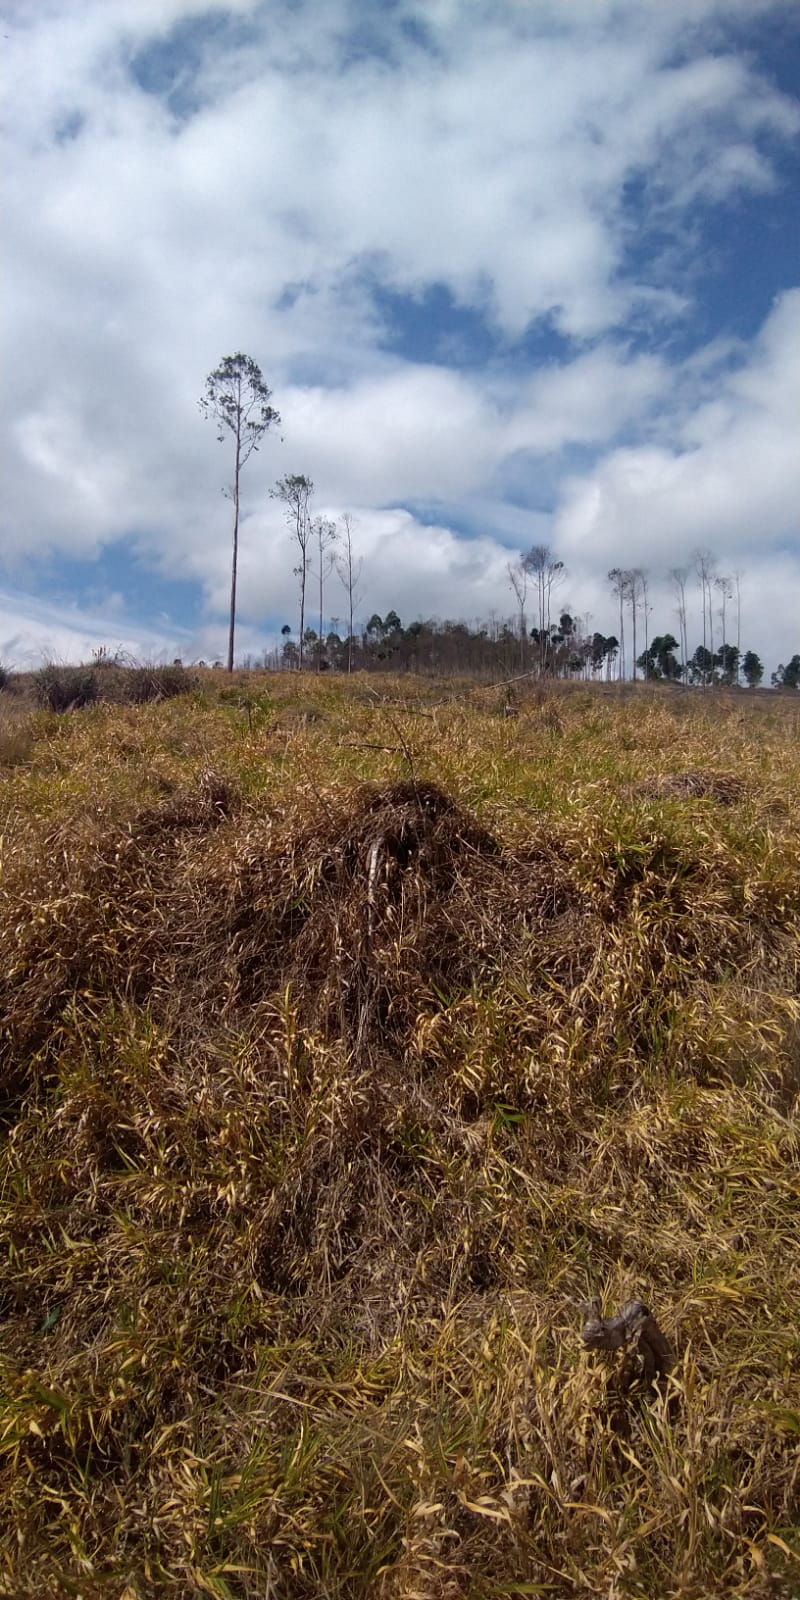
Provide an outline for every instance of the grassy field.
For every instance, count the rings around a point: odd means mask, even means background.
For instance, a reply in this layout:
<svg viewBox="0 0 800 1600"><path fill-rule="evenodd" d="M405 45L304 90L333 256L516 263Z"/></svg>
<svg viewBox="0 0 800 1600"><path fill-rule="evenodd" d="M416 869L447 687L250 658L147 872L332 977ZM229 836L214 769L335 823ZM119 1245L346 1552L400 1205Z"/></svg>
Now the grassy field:
<svg viewBox="0 0 800 1600"><path fill-rule="evenodd" d="M207 673L191 696L141 706L96 705L58 716L0 694L0 1044L3 1093L0 1426L0 1594L126 1600L207 1595L229 1600L539 1596L756 1597L800 1595L800 1180L798 1162L800 886L800 711L776 695L516 690L513 716L503 715L506 690L389 680L352 682ZM677 1353L673 1375L652 1387L581 1347L582 1304L596 1294L610 1312L632 1297L647 1301Z"/></svg>

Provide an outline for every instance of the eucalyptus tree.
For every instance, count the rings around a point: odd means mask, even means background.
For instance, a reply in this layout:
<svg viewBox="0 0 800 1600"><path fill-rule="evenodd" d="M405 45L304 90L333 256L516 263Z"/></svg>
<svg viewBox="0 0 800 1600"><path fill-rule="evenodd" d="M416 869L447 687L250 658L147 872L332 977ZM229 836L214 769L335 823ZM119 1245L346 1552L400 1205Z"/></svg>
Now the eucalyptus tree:
<svg viewBox="0 0 800 1600"><path fill-rule="evenodd" d="M507 563L507 573L508 581L512 589L517 603L519 618L520 662L524 667L526 636L525 610L528 580L528 571L525 558L520 556L516 561Z"/></svg>
<svg viewBox="0 0 800 1600"><path fill-rule="evenodd" d="M693 557L695 570L701 590L703 641L703 649L708 648L713 656L714 649L712 593L714 577L715 561L712 553L707 550L698 550Z"/></svg>
<svg viewBox="0 0 800 1600"><path fill-rule="evenodd" d="M714 664L718 671L717 681L721 684L729 687L739 682L740 654L735 644L723 643L714 655Z"/></svg>
<svg viewBox="0 0 800 1600"><path fill-rule="evenodd" d="M319 613L319 633L318 670L322 672L324 654L323 599L325 578L329 575L335 564L335 552L332 547L336 545L339 536L337 524L334 520L319 516L313 519L312 530L317 550Z"/></svg>
<svg viewBox="0 0 800 1600"><path fill-rule="evenodd" d="M354 519L350 511L345 511L341 517L342 537L340 550L336 557L336 568L339 579L347 594L348 604L347 673L352 673L354 610L362 597L358 588L363 568L363 557L354 557L352 536L353 532Z"/></svg>
<svg viewBox="0 0 800 1600"><path fill-rule="evenodd" d="M624 606L627 594L628 582L628 575L626 571L618 567L610 569L607 576L613 592L618 601L619 609L618 676L621 682L625 675Z"/></svg>
<svg viewBox="0 0 800 1600"><path fill-rule="evenodd" d="M649 617L653 608L650 602L649 593L649 574L647 569L637 569L640 588L644 625L645 663L644 674L646 679L648 675L649 657Z"/></svg>
<svg viewBox="0 0 800 1600"><path fill-rule="evenodd" d="M676 611L679 623L680 646L681 656L684 663L688 661L688 648L686 586L690 570L686 566L672 568L669 574L676 600Z"/></svg>
<svg viewBox="0 0 800 1600"><path fill-rule="evenodd" d="M721 621L722 635L722 649L724 652L728 644L727 635L727 607L728 601L734 598L735 591L733 578L721 573L713 578L713 585L720 598L720 604L718 612Z"/></svg>
<svg viewBox="0 0 800 1600"><path fill-rule="evenodd" d="M290 531L298 546L299 556L298 564L293 570L299 582L300 595L299 670L303 669L305 641L305 611L307 583L310 566L310 554L313 530L310 503L314 488L313 481L303 474L292 474L278 480L272 493L273 497L283 502L286 509L286 518Z"/></svg>
<svg viewBox="0 0 800 1600"><path fill-rule="evenodd" d="M758 655L753 650L748 650L743 657L742 668L745 680L749 688L753 689L759 686L764 676L764 666Z"/></svg>
<svg viewBox="0 0 800 1600"><path fill-rule="evenodd" d="M540 544L532 547L522 559L522 565L526 573L534 578L537 598L538 628L541 655L540 670L544 673L547 646L551 625L551 607L553 591L565 580L566 571L563 561L555 558L547 545Z"/></svg>
<svg viewBox="0 0 800 1600"><path fill-rule="evenodd" d="M796 690L800 687L800 654L794 654L787 665L781 664L772 675L771 680L773 687L781 687Z"/></svg>
<svg viewBox="0 0 800 1600"><path fill-rule="evenodd" d="M639 567L623 570L621 577L625 597L630 608L632 625L632 677L635 682L637 675L637 666L642 663L642 658L637 655L637 620L640 608L644 615L645 638L644 671L647 677L648 618L649 612L649 581L647 571Z"/></svg>
<svg viewBox="0 0 800 1600"><path fill-rule="evenodd" d="M655 637L638 659L645 673L645 677L675 681L679 679L683 670L675 654L680 642L669 632Z"/></svg>
<svg viewBox="0 0 800 1600"><path fill-rule="evenodd" d="M202 415L218 424L218 442L225 443L229 434L234 445L233 484L223 491L232 501L234 508L227 671L233 672L236 608L240 507L240 479L242 470L271 426L280 422L279 412L270 405L271 392L264 380L260 367L251 357L240 352L224 358L220 364L206 379L205 390L198 403Z"/></svg>

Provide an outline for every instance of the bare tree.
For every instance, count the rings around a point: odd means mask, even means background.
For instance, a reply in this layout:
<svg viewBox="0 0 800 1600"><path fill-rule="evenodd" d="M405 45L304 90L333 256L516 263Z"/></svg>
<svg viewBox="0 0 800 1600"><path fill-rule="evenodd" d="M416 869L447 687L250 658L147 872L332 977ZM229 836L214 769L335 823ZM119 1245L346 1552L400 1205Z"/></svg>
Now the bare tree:
<svg viewBox="0 0 800 1600"><path fill-rule="evenodd" d="M546 570L545 579L546 609L546 628L548 635L551 627L551 603L553 591L561 586L566 577L566 570L563 560L551 560Z"/></svg>
<svg viewBox="0 0 800 1600"><path fill-rule="evenodd" d="M243 468L272 424L280 422L279 414L269 403L271 393L256 362L241 352L225 358L207 378L204 394L198 402L201 413L218 424L218 442L225 442L226 431L232 434L234 442L234 479L230 488L223 491L233 502L234 510L227 671L233 672L237 584L240 507L240 476Z"/></svg>
<svg viewBox="0 0 800 1600"><path fill-rule="evenodd" d="M643 574L641 568L632 568L624 571L622 575L627 602L631 610L632 622L632 677L635 682L637 675L637 616L642 594Z"/></svg>
<svg viewBox="0 0 800 1600"><path fill-rule="evenodd" d="M338 539L338 529L335 521L319 516L313 520L312 529L317 549L317 556L319 595L319 627L318 672L323 670L323 641L324 637L323 618L323 595L325 578L329 575L335 563L335 555L332 548Z"/></svg>
<svg viewBox="0 0 800 1600"><path fill-rule="evenodd" d="M526 571L535 578L537 597L537 627L540 639L544 637L546 624L546 574L548 565L551 560L551 553L547 545L534 545L523 559Z"/></svg>
<svg viewBox="0 0 800 1600"><path fill-rule="evenodd" d="M744 574L741 570L737 569L734 574L735 593L736 601L736 633L737 663L741 658L741 587ZM737 683L739 680L739 669L737 665Z"/></svg>
<svg viewBox="0 0 800 1600"><path fill-rule="evenodd" d="M734 597L734 584L732 578L726 575L718 575L713 580L714 586L720 598L719 614L722 628L722 648L724 653L727 643L727 602Z"/></svg>
<svg viewBox="0 0 800 1600"><path fill-rule="evenodd" d="M525 657L526 629L525 607L528 581L528 570L523 556L516 561L507 563L507 570L508 580L516 598L519 616L520 660L524 666Z"/></svg>
<svg viewBox="0 0 800 1600"><path fill-rule="evenodd" d="M611 585L613 594L617 597L619 606L619 641L618 664L618 677L621 682L625 675L624 608L627 592L627 574L625 570L616 567L609 570L608 579Z"/></svg>
<svg viewBox="0 0 800 1600"><path fill-rule="evenodd" d="M300 600L299 670L303 670L305 635L305 606L307 579L310 566L310 550L312 535L312 524L309 507L314 488L313 481L303 475L288 475L277 482L271 494L285 504L287 523L299 549L299 563L293 570L299 581Z"/></svg>
<svg viewBox="0 0 800 1600"><path fill-rule="evenodd" d="M713 625L712 586L714 571L714 558L711 552L698 550L694 556L694 567L701 587L703 638L704 651L708 648L713 656Z"/></svg>
<svg viewBox="0 0 800 1600"><path fill-rule="evenodd" d="M352 538L354 519L348 510L342 515L341 523L343 532L341 553L336 558L336 567L339 578L348 596L348 643L347 666L348 676L352 671L352 661L354 614L354 609L361 599L358 587L363 568L363 557L354 558Z"/></svg>
<svg viewBox="0 0 800 1600"><path fill-rule="evenodd" d="M688 660L688 640L686 598L686 584L688 579L689 571L688 567L677 567L670 570L669 574L676 597L676 611L678 617L682 659L685 664Z"/></svg>
<svg viewBox="0 0 800 1600"><path fill-rule="evenodd" d="M649 626L648 619L653 609L649 601L649 576L646 569L638 569L644 622L644 634L645 638L644 657L645 661L644 674L646 680L649 672L649 658L648 654L649 642Z"/></svg>
<svg viewBox="0 0 800 1600"><path fill-rule="evenodd" d="M566 576L566 571L563 561L554 558L549 547L545 545L534 545L522 559L522 565L527 573L535 578L537 598L537 623L540 658L540 673L545 671L551 629L551 608L553 591L560 586Z"/></svg>

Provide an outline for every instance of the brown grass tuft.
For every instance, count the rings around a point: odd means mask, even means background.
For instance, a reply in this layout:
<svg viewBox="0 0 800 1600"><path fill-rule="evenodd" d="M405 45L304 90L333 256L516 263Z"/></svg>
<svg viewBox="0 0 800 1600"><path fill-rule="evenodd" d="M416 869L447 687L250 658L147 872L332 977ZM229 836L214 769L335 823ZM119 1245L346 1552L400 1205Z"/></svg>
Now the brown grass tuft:
<svg viewBox="0 0 800 1600"><path fill-rule="evenodd" d="M693 770L684 772L649 777L631 786L631 794L638 797L672 799L693 798L710 798L723 805L732 805L740 799L745 791L745 784L742 778L732 773Z"/></svg>

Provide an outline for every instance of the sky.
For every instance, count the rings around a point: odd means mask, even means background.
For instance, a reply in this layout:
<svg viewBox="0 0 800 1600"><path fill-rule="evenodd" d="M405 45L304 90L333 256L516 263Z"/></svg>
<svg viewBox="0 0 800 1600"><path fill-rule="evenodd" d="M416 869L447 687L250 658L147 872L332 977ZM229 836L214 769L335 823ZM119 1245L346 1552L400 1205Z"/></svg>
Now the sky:
<svg viewBox="0 0 800 1600"><path fill-rule="evenodd" d="M197 409L208 373L240 350L258 363L282 419L243 470L237 656L258 655L298 621L296 558L274 483L290 473L313 479L315 513L337 519L349 510L362 571L358 614L486 620L515 614L507 566L540 542L566 567L558 603L604 633L616 627L608 569L640 565L650 574L651 632L678 631L668 572L709 551L721 576L740 573L742 647L759 651L769 672L800 649L800 6L793 0L270 0L5 0L0 12L3 263L0 408L0 661L17 667L84 658L101 645L147 659L214 659L226 652L231 550L231 451ZM699 586L688 579L690 649L702 640ZM326 590L326 619L347 617L347 598L333 575Z"/></svg>

